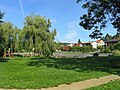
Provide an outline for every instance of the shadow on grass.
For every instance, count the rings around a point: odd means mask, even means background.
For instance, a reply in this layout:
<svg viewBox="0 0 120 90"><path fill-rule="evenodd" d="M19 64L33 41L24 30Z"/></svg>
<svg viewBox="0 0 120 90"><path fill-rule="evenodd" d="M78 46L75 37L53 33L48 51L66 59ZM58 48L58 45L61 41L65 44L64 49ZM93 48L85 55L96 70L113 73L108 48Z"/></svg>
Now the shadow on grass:
<svg viewBox="0 0 120 90"><path fill-rule="evenodd" d="M9 59L0 57L0 62L8 62Z"/></svg>
<svg viewBox="0 0 120 90"><path fill-rule="evenodd" d="M74 70L78 72L83 72L98 71L106 72L110 73L120 75L120 57L111 56L107 57L95 57L79 58L33 58L31 59L35 61L31 61L26 64L29 66L37 66L35 67L45 66L51 68L61 69Z"/></svg>

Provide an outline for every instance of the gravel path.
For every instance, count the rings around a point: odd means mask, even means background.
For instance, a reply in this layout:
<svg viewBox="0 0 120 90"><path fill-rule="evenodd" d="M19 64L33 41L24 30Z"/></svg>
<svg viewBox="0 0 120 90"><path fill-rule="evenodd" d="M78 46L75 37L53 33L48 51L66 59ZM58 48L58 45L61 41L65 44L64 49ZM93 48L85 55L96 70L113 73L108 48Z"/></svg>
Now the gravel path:
<svg viewBox="0 0 120 90"><path fill-rule="evenodd" d="M113 80L119 79L120 81L120 76L114 75L108 75L110 76L106 76L98 78L91 79L83 81L77 82L75 82L69 85L66 84L60 85L58 87L44 88L40 90L83 90L88 88L97 86L103 84L105 84Z"/></svg>
<svg viewBox="0 0 120 90"><path fill-rule="evenodd" d="M120 80L120 76L114 75L108 75L110 76L106 76L98 78L91 79L83 81L75 82L68 85L66 84L60 85L57 87L46 88L38 89L21 89L24 90L83 90L88 88L93 87L100 85L105 84L111 81L118 79ZM21 90L19 89L0 89L1 90Z"/></svg>

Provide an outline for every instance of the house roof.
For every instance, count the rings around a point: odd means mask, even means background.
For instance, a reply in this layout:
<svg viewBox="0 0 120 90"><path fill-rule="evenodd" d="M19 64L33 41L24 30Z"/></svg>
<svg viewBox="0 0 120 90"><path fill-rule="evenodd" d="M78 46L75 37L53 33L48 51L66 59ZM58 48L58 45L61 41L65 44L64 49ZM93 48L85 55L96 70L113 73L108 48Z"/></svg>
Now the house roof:
<svg viewBox="0 0 120 90"><path fill-rule="evenodd" d="M98 40L95 42L99 43L103 40Z"/></svg>
<svg viewBox="0 0 120 90"><path fill-rule="evenodd" d="M119 42L120 41L120 37L116 38L115 38L111 40L105 41L106 43L109 42Z"/></svg>
<svg viewBox="0 0 120 90"><path fill-rule="evenodd" d="M110 41L105 41L105 43L112 42L116 42L120 41L120 40L108 40Z"/></svg>

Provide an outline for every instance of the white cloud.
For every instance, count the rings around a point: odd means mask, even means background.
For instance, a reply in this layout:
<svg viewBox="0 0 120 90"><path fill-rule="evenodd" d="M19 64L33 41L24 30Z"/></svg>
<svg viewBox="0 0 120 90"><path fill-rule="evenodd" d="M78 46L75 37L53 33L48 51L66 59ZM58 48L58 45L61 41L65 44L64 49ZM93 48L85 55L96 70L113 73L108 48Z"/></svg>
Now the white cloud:
<svg viewBox="0 0 120 90"><path fill-rule="evenodd" d="M23 19L25 14L24 11L23 4L21 0L19 0L19 4L21 9L21 12L23 17Z"/></svg>

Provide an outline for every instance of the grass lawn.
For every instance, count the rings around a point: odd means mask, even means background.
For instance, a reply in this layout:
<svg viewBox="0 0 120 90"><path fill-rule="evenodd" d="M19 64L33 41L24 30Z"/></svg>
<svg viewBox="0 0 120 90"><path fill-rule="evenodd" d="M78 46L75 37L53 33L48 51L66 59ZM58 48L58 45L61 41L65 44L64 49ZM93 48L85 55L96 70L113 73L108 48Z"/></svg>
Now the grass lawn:
<svg viewBox="0 0 120 90"><path fill-rule="evenodd" d="M116 81L112 81L106 84L99 86L88 89L85 90L120 90L120 80L114 80Z"/></svg>
<svg viewBox="0 0 120 90"><path fill-rule="evenodd" d="M0 62L0 88L11 88L9 89L16 88L22 89L29 88L35 88L33 89L39 88L56 86L60 84L67 83L67 84L78 81L93 78L103 76L114 73L117 74L119 74L120 69L116 67L114 67L114 65L113 61L118 62L120 62L119 57L109 57L87 58L80 59L76 58L66 59L68 58L58 58L60 59L52 58L46 58L40 57L42 58L36 57L32 58L26 57L12 57L10 58L6 58L8 59L7 62Z"/></svg>

